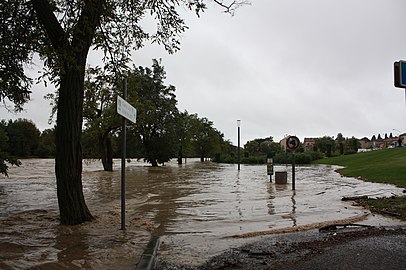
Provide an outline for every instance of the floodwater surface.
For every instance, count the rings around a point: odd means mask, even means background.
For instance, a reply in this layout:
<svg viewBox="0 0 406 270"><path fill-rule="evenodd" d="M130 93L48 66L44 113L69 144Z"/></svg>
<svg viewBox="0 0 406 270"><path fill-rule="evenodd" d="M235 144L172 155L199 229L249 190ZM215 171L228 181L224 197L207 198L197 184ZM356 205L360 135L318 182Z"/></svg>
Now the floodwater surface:
<svg viewBox="0 0 406 270"><path fill-rule="evenodd" d="M8 178L0 177L0 269L24 269L28 268L55 269L61 268L80 269L114 269L119 265L121 270L134 267L143 251L151 234L159 235L162 242L158 256L164 260L193 265L198 264L226 249L248 241L250 236L309 229L331 222L357 221L374 225L400 223L395 220L371 216L367 210L340 200L344 196L368 195L372 198L402 194L402 189L389 185L365 182L354 178L342 177L334 171L337 167L321 165L297 166L296 171L296 191L291 190L290 166L275 166L275 171L288 171L288 185L277 185L269 181L265 165L242 165L240 172L235 165L189 160L181 166L172 161L161 167L153 168L142 162L132 161L126 164L126 231L120 230L120 161L115 160L115 172L104 172L99 161L84 161L83 184L85 198L90 210L95 217L95 221L76 226L61 226L59 222L53 160L24 160L21 167L11 167Z"/></svg>

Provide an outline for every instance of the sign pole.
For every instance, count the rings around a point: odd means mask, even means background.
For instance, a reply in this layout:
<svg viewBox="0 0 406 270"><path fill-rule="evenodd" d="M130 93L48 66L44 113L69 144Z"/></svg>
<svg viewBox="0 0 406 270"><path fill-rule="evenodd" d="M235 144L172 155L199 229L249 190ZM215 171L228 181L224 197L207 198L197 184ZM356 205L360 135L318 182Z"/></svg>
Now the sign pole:
<svg viewBox="0 0 406 270"><path fill-rule="evenodd" d="M238 171L240 171L240 126L241 120L237 120L238 132Z"/></svg>
<svg viewBox="0 0 406 270"><path fill-rule="evenodd" d="M292 190L295 190L295 151L293 151L292 154Z"/></svg>
<svg viewBox="0 0 406 270"><path fill-rule="evenodd" d="M122 116L122 148L121 169L121 230L125 230L125 189L126 191L125 184L125 177L126 155L126 117ZM123 99L126 100L127 98L127 78L123 78L123 82L122 80L123 86Z"/></svg>
<svg viewBox="0 0 406 270"><path fill-rule="evenodd" d="M299 148L300 144L300 140L295 136L289 136L286 140L286 148L292 151L292 190L295 190L295 151Z"/></svg>
<svg viewBox="0 0 406 270"><path fill-rule="evenodd" d="M127 77L124 77L122 81L123 98L117 95L117 113L122 116L122 125L121 129L122 141L122 146L121 169L121 230L125 230L125 178L126 156L126 133L127 119L134 123L136 122L136 109L130 104L126 101L127 97Z"/></svg>

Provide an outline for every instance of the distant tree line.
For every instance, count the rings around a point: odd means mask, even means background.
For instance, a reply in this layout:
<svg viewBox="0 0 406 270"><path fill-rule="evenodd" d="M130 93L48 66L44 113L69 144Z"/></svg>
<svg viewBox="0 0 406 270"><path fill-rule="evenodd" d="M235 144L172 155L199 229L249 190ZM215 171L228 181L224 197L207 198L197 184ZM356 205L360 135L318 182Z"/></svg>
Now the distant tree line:
<svg viewBox="0 0 406 270"><path fill-rule="evenodd" d="M268 156L272 158L275 164L286 164L292 162L292 153L288 151L283 150L280 143L274 141L272 136L265 138L258 138L247 142L241 150L241 155L240 159L241 163L246 164L266 164ZM322 153L316 151L312 151L304 152L303 148L300 148L295 154L295 160L297 164L309 164L311 161L322 158ZM238 158L234 153L228 156L228 158L223 159L222 162L231 163L236 163Z"/></svg>
<svg viewBox="0 0 406 270"><path fill-rule="evenodd" d="M3 119L0 122L0 173L7 175L7 169L9 164L15 165L19 165L22 163L17 158L41 157L42 158L53 157L55 154L54 133L53 129L47 129L41 132L32 121L25 119L18 119L13 121L11 120L7 121Z"/></svg>
<svg viewBox="0 0 406 270"><path fill-rule="evenodd" d="M7 154L8 156L16 158L22 158L39 157L44 158L53 157L55 153L54 134L53 129L47 129L41 132L31 120L23 119L18 119L13 121L0 120L0 151Z"/></svg>
<svg viewBox="0 0 406 270"><path fill-rule="evenodd" d="M321 152L324 156L328 157L340 155L345 155L357 153L360 146L359 140L354 137L348 138L344 138L342 134L338 132L336 139L332 137L326 136L316 139L316 142L312 150L315 151Z"/></svg>
<svg viewBox="0 0 406 270"><path fill-rule="evenodd" d="M355 137L348 138L344 138L342 134L339 132L336 138L325 136L316 139L312 149L305 149L302 144L295 152L295 162L298 164L309 164L314 160L320 159L324 157L329 157L339 155L345 155L357 153L360 143ZM241 163L250 164L265 164L268 157L272 157L274 163L279 164L287 164L292 163L292 152L283 149L280 143L274 141L272 135L271 137L255 139L247 142L241 150L242 155L240 158ZM220 161L230 163L236 163L238 157L233 153Z"/></svg>

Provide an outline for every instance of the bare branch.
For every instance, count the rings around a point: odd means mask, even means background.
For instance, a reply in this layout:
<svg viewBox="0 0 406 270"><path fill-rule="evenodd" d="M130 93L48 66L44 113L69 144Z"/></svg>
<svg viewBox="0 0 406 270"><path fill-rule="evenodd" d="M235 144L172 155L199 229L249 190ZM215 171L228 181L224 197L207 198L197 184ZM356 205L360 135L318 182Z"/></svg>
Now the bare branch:
<svg viewBox="0 0 406 270"><path fill-rule="evenodd" d="M220 0L213 0L214 2L225 9L224 13L228 13L234 16L235 10L244 5L250 5L251 3L247 0L241 0L239 1L235 0L230 3L227 4L226 1Z"/></svg>

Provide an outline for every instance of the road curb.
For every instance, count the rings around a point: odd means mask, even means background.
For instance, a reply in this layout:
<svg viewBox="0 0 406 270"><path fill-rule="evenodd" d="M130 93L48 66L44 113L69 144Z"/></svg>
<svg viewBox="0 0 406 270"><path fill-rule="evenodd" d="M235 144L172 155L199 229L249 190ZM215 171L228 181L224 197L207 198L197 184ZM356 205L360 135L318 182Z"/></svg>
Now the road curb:
<svg viewBox="0 0 406 270"><path fill-rule="evenodd" d="M160 243L160 240L158 236L151 236L151 238L147 246L138 263L135 269L136 270L151 270L155 268L156 262L156 258Z"/></svg>

